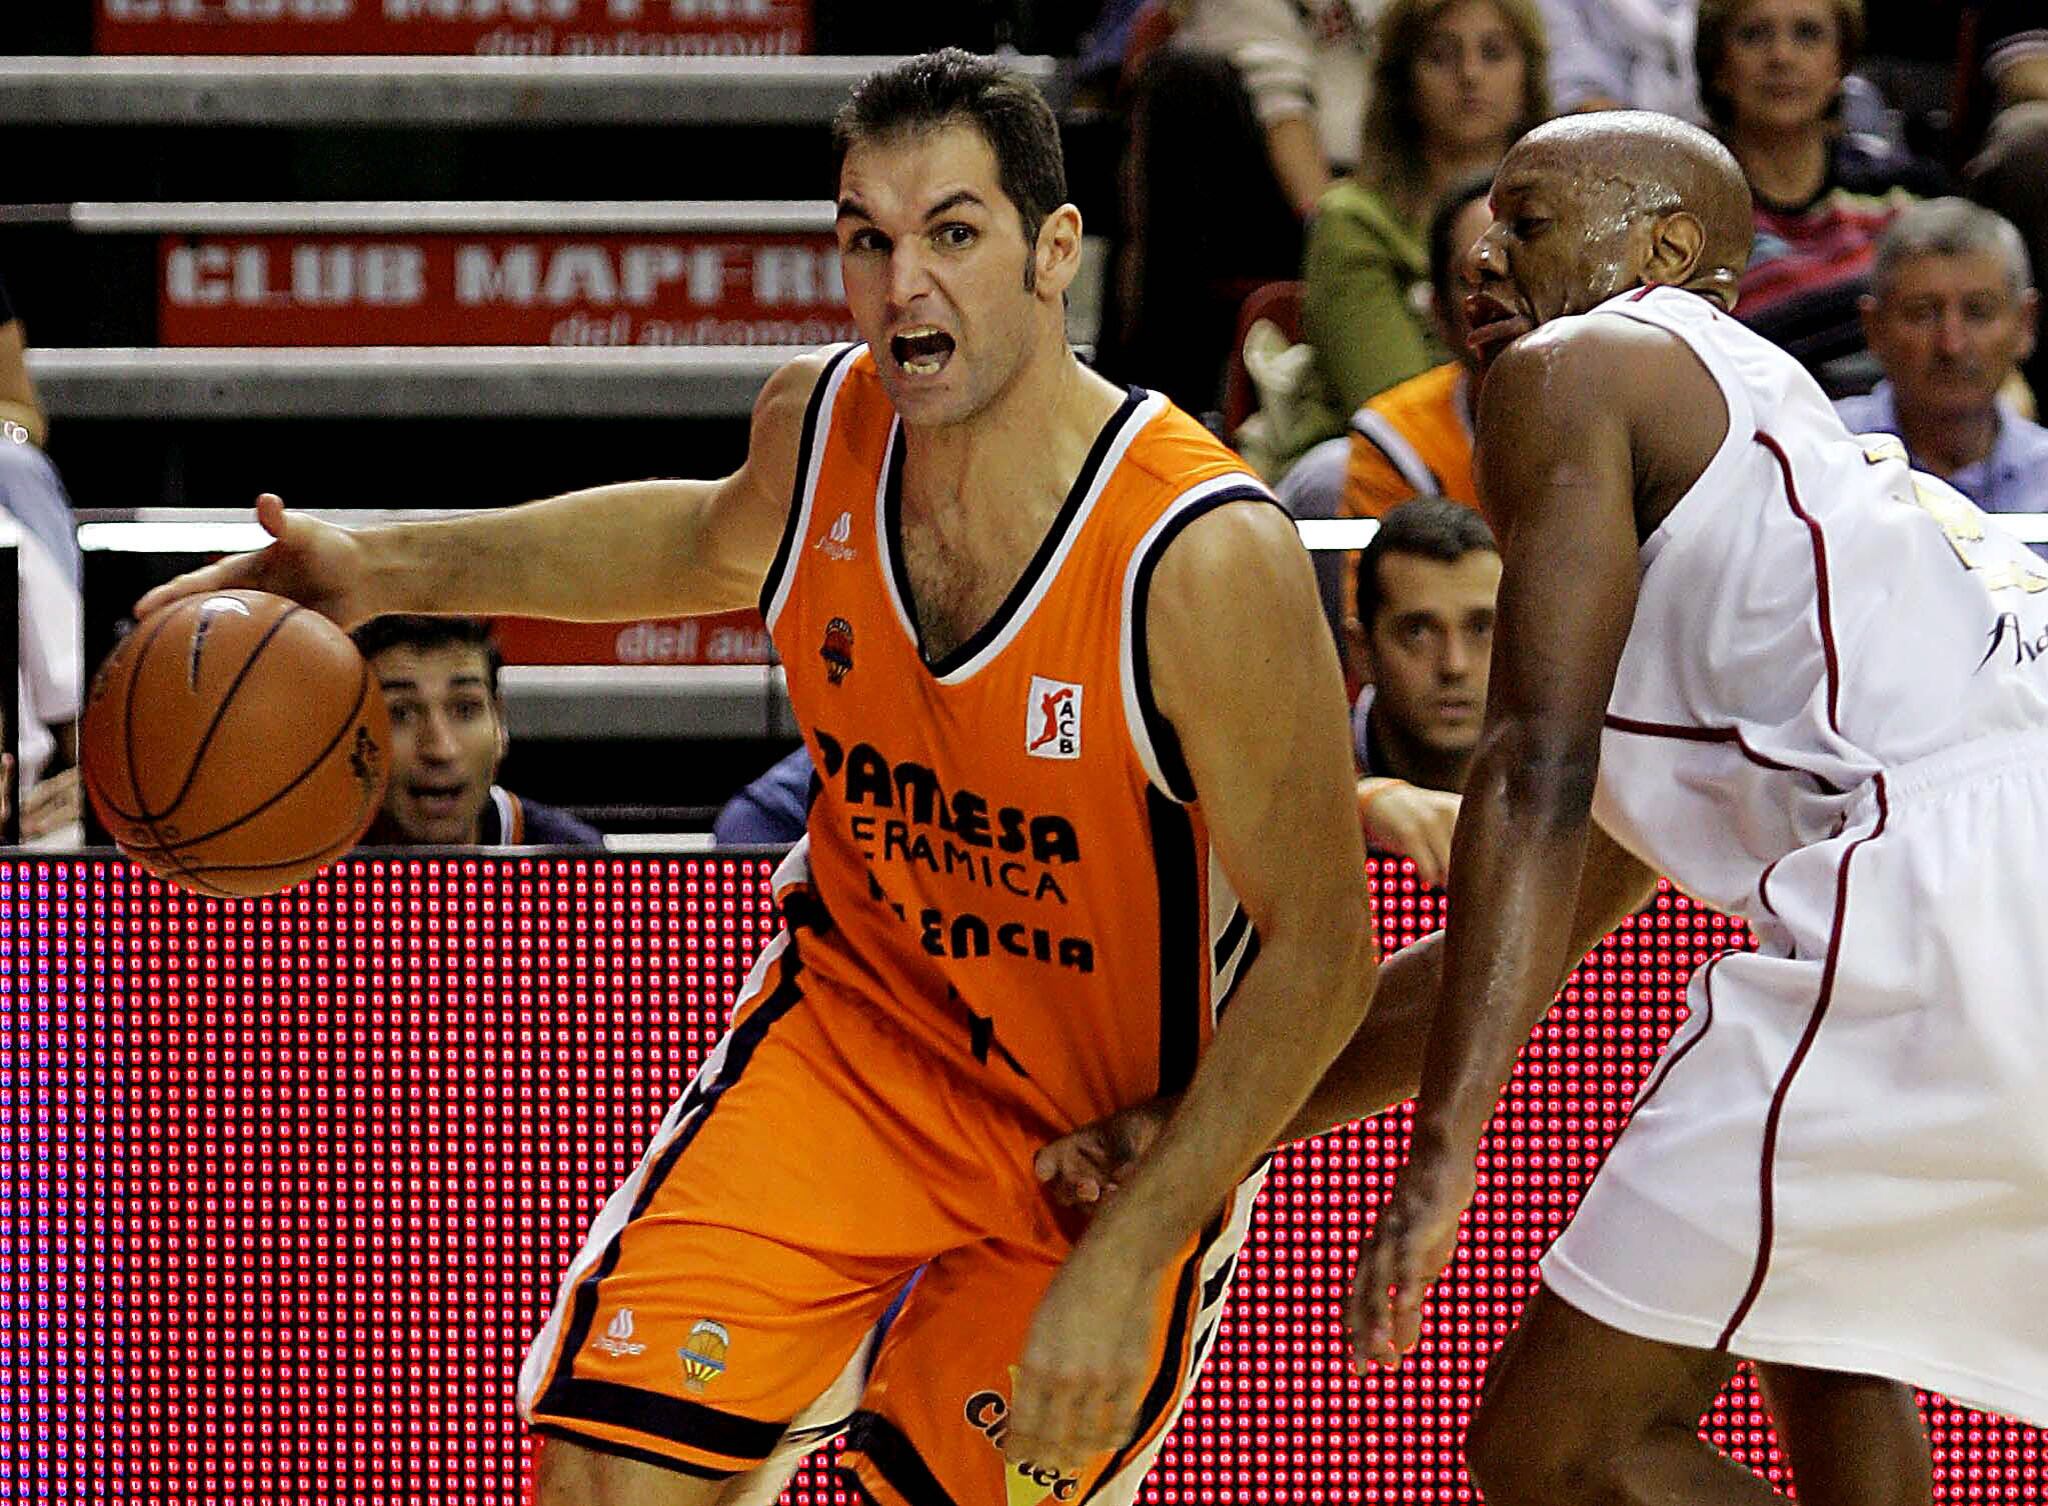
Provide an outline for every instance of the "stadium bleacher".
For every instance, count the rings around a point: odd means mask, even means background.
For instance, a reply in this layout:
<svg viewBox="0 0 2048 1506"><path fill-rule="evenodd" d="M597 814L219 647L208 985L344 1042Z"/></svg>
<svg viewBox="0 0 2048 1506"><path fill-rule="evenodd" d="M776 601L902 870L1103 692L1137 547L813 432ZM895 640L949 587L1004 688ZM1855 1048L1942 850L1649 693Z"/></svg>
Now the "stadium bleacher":
<svg viewBox="0 0 2048 1506"><path fill-rule="evenodd" d="M737 465L759 383L794 352L849 335L830 232L828 119L874 56L795 53L816 33L858 42L860 27L792 3L691 7L591 4L489 6L199 5L109 0L93 16L100 56L0 56L0 124L41 166L16 178L0 221L0 258L34 344L30 366L54 425L50 451L102 544L110 521L244 505L261 489L314 509L356 511L505 505L552 492L657 474L717 474ZM516 778L539 799L588 809L597 767L612 828L706 821L720 800L794 741L762 666L616 663L536 667L547 687L529 707L521 668L509 675ZM89 550L88 663L109 645L122 594L202 555L139 555L129 542ZM1000 7L963 6L956 25L1017 32ZM1061 79L1052 58L1021 56L1016 64L1057 98ZM1077 299L1076 337L1086 343L1094 299Z"/></svg>

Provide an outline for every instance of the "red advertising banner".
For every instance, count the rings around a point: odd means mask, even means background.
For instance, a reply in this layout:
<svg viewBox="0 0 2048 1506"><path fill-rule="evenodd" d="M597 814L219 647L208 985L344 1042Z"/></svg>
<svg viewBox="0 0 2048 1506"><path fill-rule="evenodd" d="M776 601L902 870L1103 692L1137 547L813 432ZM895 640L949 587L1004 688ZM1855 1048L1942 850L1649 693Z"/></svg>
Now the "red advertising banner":
<svg viewBox="0 0 2048 1506"><path fill-rule="evenodd" d="M697 617L593 624L511 617L495 619L494 635L506 663L524 665L740 665L773 663L775 658L765 623L756 611L746 610Z"/></svg>
<svg viewBox="0 0 2048 1506"><path fill-rule="evenodd" d="M101 54L615 56L689 57L787 55L808 52L812 36L811 0L97 0L94 49Z"/></svg>
<svg viewBox="0 0 2048 1506"><path fill-rule="evenodd" d="M817 345L856 337L845 303L836 242L827 234L655 234L628 235L165 236L159 247L159 342L169 346L414 345Z"/></svg>

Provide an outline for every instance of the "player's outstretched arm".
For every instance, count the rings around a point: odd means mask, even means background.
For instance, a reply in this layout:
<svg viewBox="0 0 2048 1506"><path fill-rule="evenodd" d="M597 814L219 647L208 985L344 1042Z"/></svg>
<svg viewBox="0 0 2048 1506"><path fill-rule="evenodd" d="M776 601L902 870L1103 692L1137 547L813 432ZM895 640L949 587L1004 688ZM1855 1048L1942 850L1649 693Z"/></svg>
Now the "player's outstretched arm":
<svg viewBox="0 0 2048 1506"><path fill-rule="evenodd" d="M1571 929L1586 853L1603 717L1634 611L1638 579L1635 467L1630 417L1642 377L1633 349L1583 325L1557 327L1526 337L1495 360L1482 389L1481 489L1505 558L1488 707L1455 839L1441 985L1430 1023L1409 1157L1363 1248L1348 1316L1361 1358L1392 1366L1418 1342L1423 1296L1451 1258L1461 1216L1476 1192L1476 1150L1521 1047L1575 958Z"/></svg>
<svg viewBox="0 0 2048 1506"><path fill-rule="evenodd" d="M514 614L591 621L711 612L753 606L779 543L792 498L802 419L824 359L808 355L784 366L767 381L754 407L747 460L736 473L718 480L657 480L596 487L529 504L451 519L345 528L287 510L275 495L259 499L258 519L274 540L268 547L192 571L147 594L136 606L138 617L193 592L242 587L271 591L321 611L346 628L383 613Z"/></svg>
<svg viewBox="0 0 2048 1506"><path fill-rule="evenodd" d="M1373 946L1339 667L1318 609L1312 569L1286 516L1268 503L1231 503L1191 523L1161 558L1146 613L1153 696L1174 729L1216 854L1261 939L1259 956L1238 981L1232 1004L1157 1144L1079 1244L1040 1307L1021 1358L1006 1448L1012 1457L1073 1466L1124 1441L1142 1396L1156 1282L1268 1147L1354 1030L1368 995Z"/></svg>

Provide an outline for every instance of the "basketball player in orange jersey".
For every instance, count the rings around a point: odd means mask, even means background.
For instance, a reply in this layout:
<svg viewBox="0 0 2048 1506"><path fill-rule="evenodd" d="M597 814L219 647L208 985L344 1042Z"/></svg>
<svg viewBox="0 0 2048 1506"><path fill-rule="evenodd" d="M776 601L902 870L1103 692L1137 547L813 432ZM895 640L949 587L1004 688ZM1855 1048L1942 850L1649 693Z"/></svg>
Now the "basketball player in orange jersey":
<svg viewBox="0 0 2048 1506"><path fill-rule="evenodd" d="M545 1435L539 1498L550 1506L681 1505L771 1497L794 1452L836 1431L832 1388L860 1381L846 1462L864 1495L887 1506L1008 1506L1133 1498L1207 1346L1261 1156L1357 1026L1371 992L1373 952L1338 663L1293 526L1239 460L1156 394L1115 388L1076 362L1063 339L1063 297L1078 268L1082 222L1066 199L1055 119L1031 88L992 64L952 51L894 65L863 82L839 120L838 233L850 306L867 344L793 361L763 388L744 466L725 480L614 485L475 518L347 531L259 502L272 546L185 577L139 604L234 583L280 591L350 625L383 612L510 613L598 620L762 607L821 781L806 837L776 876L788 929L763 952L719 1045L596 1223L521 1374L524 1415ZM1182 1096L1144 1170L1077 1241L1031 1173L1042 1143L1165 1089ZM924 1272L868 1368L873 1329L906 1277Z"/></svg>

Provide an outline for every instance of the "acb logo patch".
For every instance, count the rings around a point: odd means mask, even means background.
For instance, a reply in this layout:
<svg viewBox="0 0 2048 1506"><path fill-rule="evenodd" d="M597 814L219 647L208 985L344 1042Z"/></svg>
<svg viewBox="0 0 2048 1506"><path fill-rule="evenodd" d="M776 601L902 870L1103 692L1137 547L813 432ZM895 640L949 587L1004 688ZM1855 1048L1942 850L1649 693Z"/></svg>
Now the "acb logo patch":
<svg viewBox="0 0 2048 1506"><path fill-rule="evenodd" d="M1034 757L1062 760L1074 760L1080 758L1083 689L1081 685L1033 675L1027 700L1026 752Z"/></svg>

